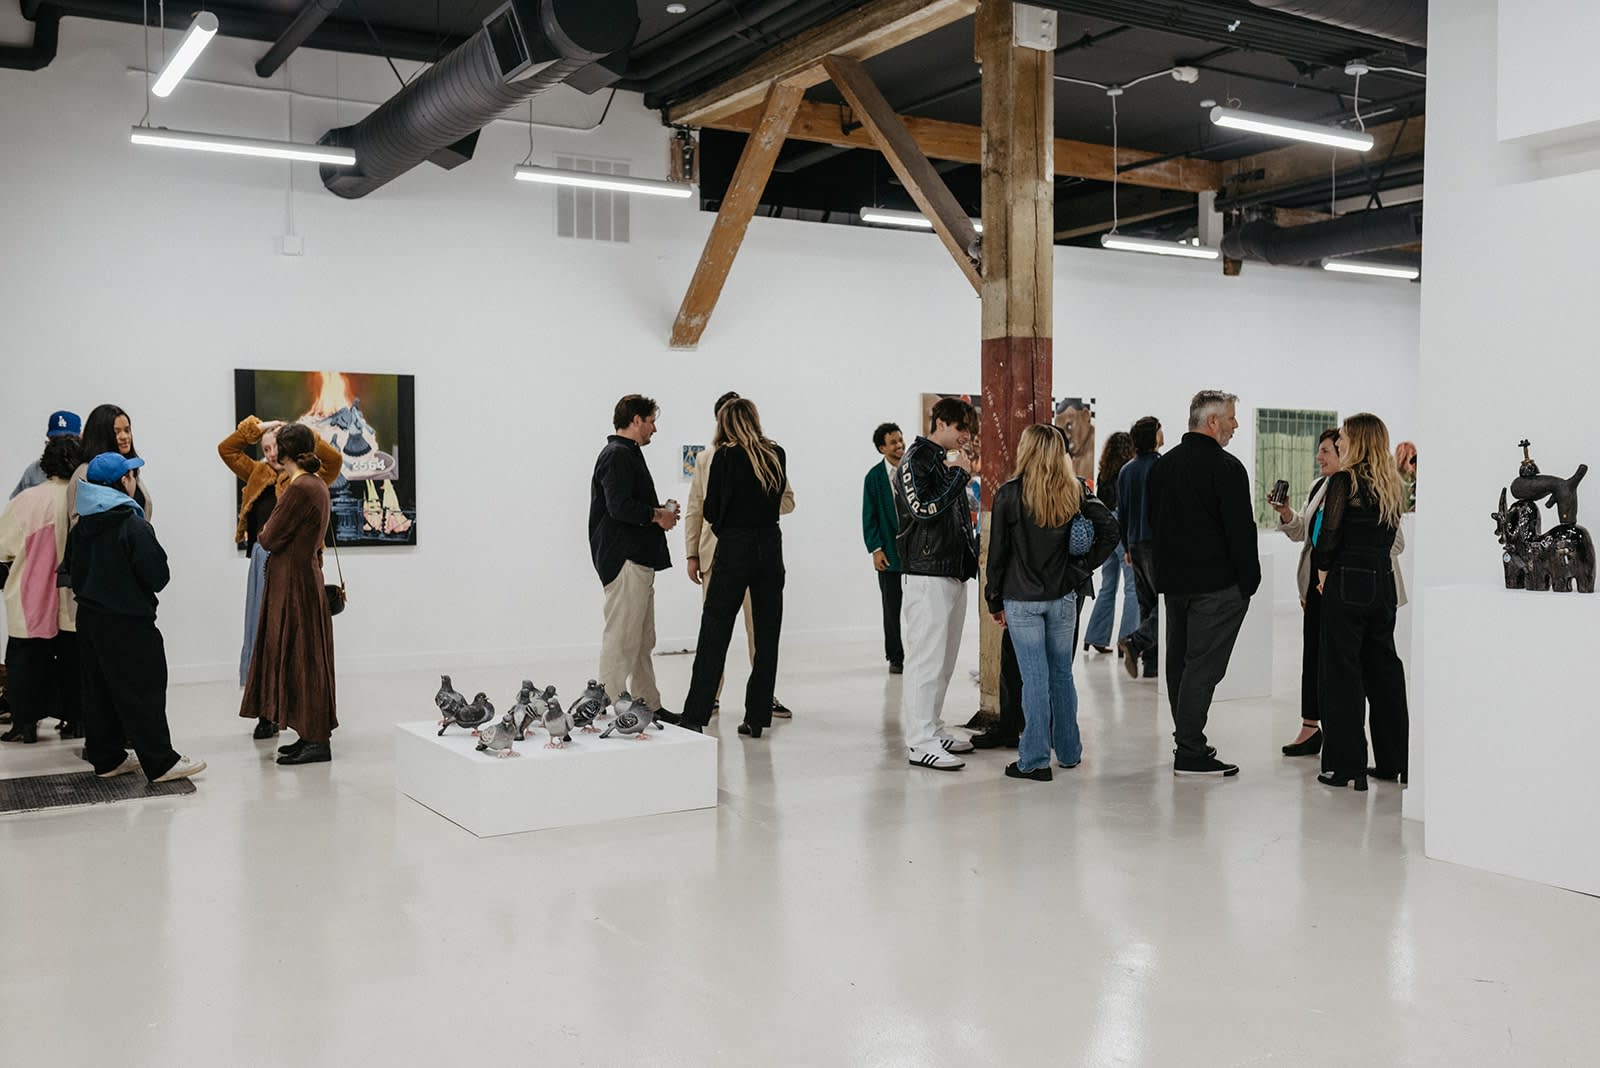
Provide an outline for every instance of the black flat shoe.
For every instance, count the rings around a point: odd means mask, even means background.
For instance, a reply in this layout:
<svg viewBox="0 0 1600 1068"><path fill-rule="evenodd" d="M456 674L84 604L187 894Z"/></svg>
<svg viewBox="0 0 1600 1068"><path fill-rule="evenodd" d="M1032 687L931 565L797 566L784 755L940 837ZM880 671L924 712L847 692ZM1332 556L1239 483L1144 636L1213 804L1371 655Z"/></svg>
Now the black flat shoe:
<svg viewBox="0 0 1600 1068"><path fill-rule="evenodd" d="M998 749L1003 748L1014 749L1018 747L1019 741L1017 737L991 730L973 735L970 740L975 749Z"/></svg>
<svg viewBox="0 0 1600 1068"><path fill-rule="evenodd" d="M33 744L37 742L37 725L16 725L11 729L0 736L0 742L28 744Z"/></svg>
<svg viewBox="0 0 1600 1068"><path fill-rule="evenodd" d="M279 728L274 722L265 718L259 718L252 734L253 739L258 740L270 739L279 733Z"/></svg>
<svg viewBox="0 0 1600 1068"><path fill-rule="evenodd" d="M1348 784L1353 784L1353 789L1358 792L1366 792L1369 788L1366 774L1346 775L1333 772L1322 772L1317 777L1318 782L1330 787L1341 789Z"/></svg>
<svg viewBox="0 0 1600 1068"><path fill-rule="evenodd" d="M655 710L653 714L654 718L661 723L672 725L678 725L681 721L681 716L664 708Z"/></svg>
<svg viewBox="0 0 1600 1068"><path fill-rule="evenodd" d="M1029 771L1022 771L1016 761L1006 765L1005 772L1007 777L1044 782L1052 781L1053 777L1052 771L1048 765Z"/></svg>
<svg viewBox="0 0 1600 1068"><path fill-rule="evenodd" d="M1310 738L1302 742L1289 744L1282 746L1282 754L1295 757L1316 755L1321 752L1323 741L1323 735L1320 727Z"/></svg>
<svg viewBox="0 0 1600 1068"><path fill-rule="evenodd" d="M278 747L278 754L294 755L299 753L307 744L306 740L301 738L291 743Z"/></svg>
<svg viewBox="0 0 1600 1068"><path fill-rule="evenodd" d="M307 764L331 761L331 752L330 743L304 742L303 747L295 753L278 756L276 763L280 765L294 765Z"/></svg>
<svg viewBox="0 0 1600 1068"><path fill-rule="evenodd" d="M68 721L61 721L56 728L61 739L79 739L83 738L83 730L79 725Z"/></svg>
<svg viewBox="0 0 1600 1068"><path fill-rule="evenodd" d="M741 723L737 729L738 733L756 739L760 738L764 728L759 726L754 726L748 723Z"/></svg>
<svg viewBox="0 0 1600 1068"><path fill-rule="evenodd" d="M1407 784L1407 771L1385 772L1373 767L1367 767L1367 777L1383 781L1397 781L1402 784Z"/></svg>
<svg viewBox="0 0 1600 1068"><path fill-rule="evenodd" d="M894 675L899 675L903 674L903 662L890 662L888 670L889 674Z"/></svg>
<svg viewBox="0 0 1600 1068"><path fill-rule="evenodd" d="M682 729L698 733L704 733L702 725L682 720L676 725Z"/></svg>

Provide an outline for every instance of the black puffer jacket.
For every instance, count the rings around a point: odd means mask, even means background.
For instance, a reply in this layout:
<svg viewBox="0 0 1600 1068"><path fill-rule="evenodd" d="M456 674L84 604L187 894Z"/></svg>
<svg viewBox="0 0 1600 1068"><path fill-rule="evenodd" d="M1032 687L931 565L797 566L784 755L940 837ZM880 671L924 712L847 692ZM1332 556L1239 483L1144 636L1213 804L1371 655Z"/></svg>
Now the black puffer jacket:
<svg viewBox="0 0 1600 1068"><path fill-rule="evenodd" d="M907 450L892 481L899 528L896 540L903 574L970 579L977 576L977 537L968 505L967 488L970 476L960 468L946 466L946 449L920 435Z"/></svg>
<svg viewBox="0 0 1600 1068"><path fill-rule="evenodd" d="M1092 546L1086 556L1071 556L1068 547L1070 525L1051 528L1040 527L1028 514L1021 500L1021 479L1012 479L998 488L991 513L985 599L990 612L1002 612L1005 600L1038 601L1057 600L1072 592L1081 592L1096 569L1108 558L1120 539L1120 529L1109 509L1085 489L1079 513L1093 524L1095 532Z"/></svg>

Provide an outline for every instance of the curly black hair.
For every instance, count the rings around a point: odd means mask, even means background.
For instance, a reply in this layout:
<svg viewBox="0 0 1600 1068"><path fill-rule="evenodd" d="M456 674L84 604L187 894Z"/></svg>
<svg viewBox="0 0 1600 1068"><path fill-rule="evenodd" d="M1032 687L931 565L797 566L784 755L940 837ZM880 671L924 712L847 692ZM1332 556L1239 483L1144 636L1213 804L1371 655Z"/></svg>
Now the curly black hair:
<svg viewBox="0 0 1600 1068"><path fill-rule="evenodd" d="M48 478L69 479L84 459L83 446L77 437L65 435L49 439L39 460L40 467Z"/></svg>

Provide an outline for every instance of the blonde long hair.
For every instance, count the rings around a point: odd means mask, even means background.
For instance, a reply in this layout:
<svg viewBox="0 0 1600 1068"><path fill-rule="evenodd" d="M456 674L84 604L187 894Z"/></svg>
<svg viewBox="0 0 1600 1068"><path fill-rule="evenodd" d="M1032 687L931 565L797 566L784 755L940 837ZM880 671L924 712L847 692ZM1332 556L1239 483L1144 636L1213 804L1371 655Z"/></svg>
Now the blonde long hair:
<svg viewBox="0 0 1600 1068"><path fill-rule="evenodd" d="M1026 512L1035 523L1047 529L1065 526L1081 509L1082 490L1057 429L1047 424L1034 424L1022 431L1016 459L1016 475L1021 481L1021 498Z"/></svg>
<svg viewBox="0 0 1600 1068"><path fill-rule="evenodd" d="M1343 427L1346 445L1341 468L1351 474L1354 493L1366 488L1377 499L1381 523L1398 528L1404 511L1405 490L1390 446L1387 427L1377 415L1362 412L1352 415L1345 420Z"/></svg>
<svg viewBox="0 0 1600 1068"><path fill-rule="evenodd" d="M784 491L785 475L774 443L763 435L757 407L749 399L737 398L727 402L718 410L715 443L718 447L739 446L747 453L759 482L770 494L777 495Z"/></svg>

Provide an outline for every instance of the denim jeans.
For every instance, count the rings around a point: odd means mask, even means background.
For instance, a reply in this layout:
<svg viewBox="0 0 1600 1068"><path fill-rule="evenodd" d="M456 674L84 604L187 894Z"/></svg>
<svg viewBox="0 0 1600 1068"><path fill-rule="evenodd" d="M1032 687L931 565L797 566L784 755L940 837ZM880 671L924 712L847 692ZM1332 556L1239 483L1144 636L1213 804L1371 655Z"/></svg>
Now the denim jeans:
<svg viewBox="0 0 1600 1068"><path fill-rule="evenodd" d="M1076 594L1052 601L1004 601L1007 624L1023 679L1022 699L1025 722L1019 745L1018 766L1024 772L1048 766L1052 746L1061 765L1073 765L1081 759L1081 743L1077 719L1077 698L1072 672L1072 656L1075 636Z"/></svg>
<svg viewBox="0 0 1600 1068"><path fill-rule="evenodd" d="M1122 588L1122 618L1117 630L1118 641L1126 637L1140 625L1140 613L1137 598L1134 568L1124 562L1126 548L1120 543L1101 567L1095 602L1084 638L1085 644L1108 648L1114 644L1111 639L1112 623L1117 597L1117 585Z"/></svg>

